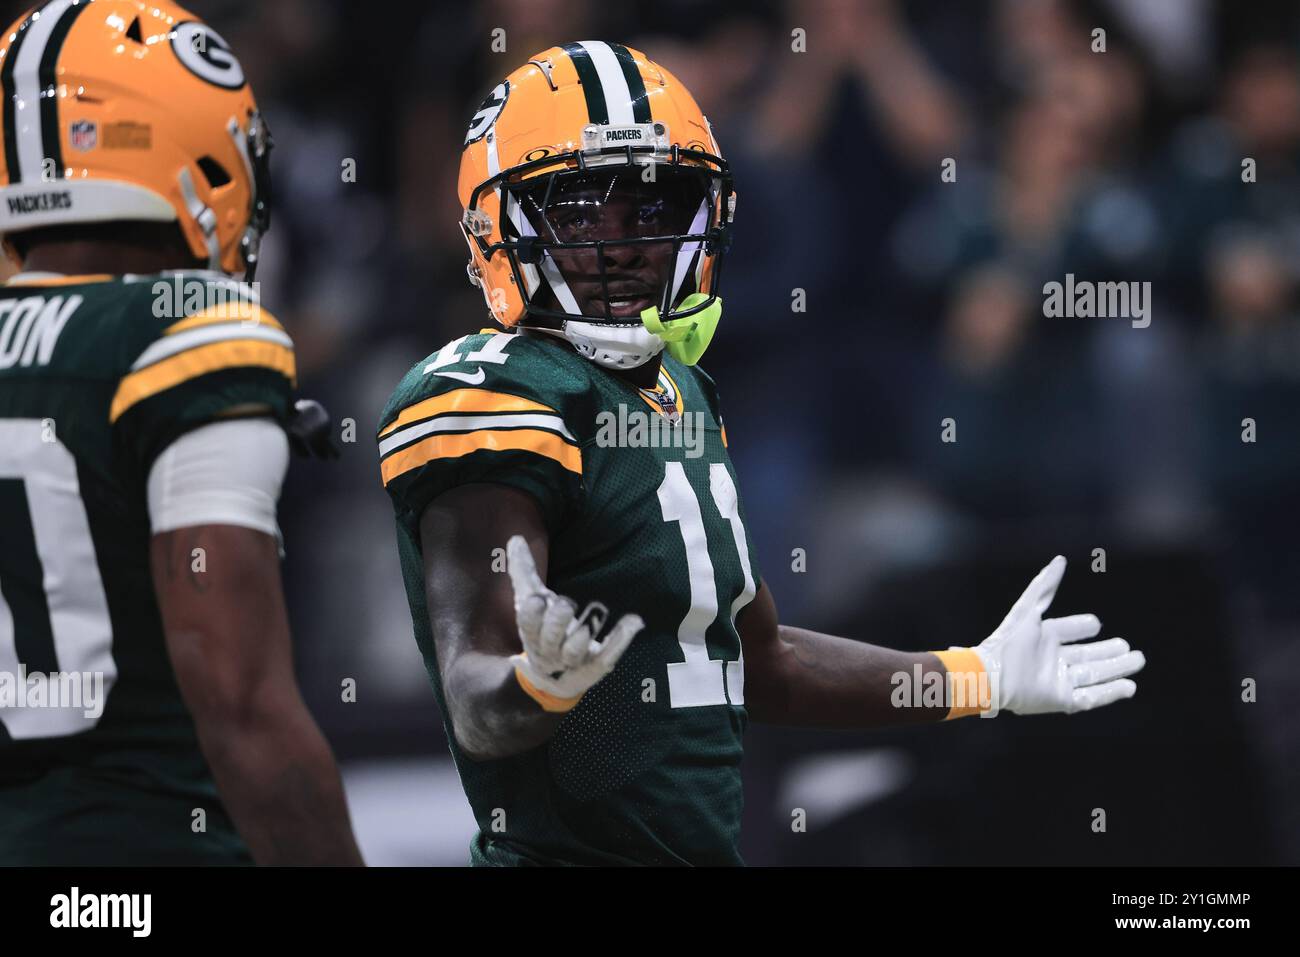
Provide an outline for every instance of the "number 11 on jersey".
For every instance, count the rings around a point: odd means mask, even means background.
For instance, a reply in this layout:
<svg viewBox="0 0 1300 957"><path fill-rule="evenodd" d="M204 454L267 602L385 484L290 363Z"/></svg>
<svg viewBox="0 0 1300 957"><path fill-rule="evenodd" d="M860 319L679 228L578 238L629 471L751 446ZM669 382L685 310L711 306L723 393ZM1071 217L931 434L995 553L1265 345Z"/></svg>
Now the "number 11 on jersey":
<svg viewBox="0 0 1300 957"><path fill-rule="evenodd" d="M665 521L678 523L685 548L690 588L691 607L677 629L684 660L667 664L671 707L675 708L720 705L743 705L743 652L736 660L714 659L709 656L705 635L718 613L718 594L700 504L680 462L667 462L664 480L657 491ZM713 462L710 466L710 492L719 513L729 524L744 578L744 590L733 601L729 611L733 625L740 610L754 598L756 590L749 558L746 533L739 514L739 499L734 483L725 465Z"/></svg>

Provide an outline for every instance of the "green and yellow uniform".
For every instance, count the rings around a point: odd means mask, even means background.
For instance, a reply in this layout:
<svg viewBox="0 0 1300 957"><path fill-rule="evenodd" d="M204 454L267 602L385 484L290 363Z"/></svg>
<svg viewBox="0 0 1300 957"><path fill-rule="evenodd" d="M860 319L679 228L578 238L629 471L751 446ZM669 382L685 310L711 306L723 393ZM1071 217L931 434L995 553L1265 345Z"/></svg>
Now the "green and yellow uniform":
<svg viewBox="0 0 1300 957"><path fill-rule="evenodd" d="M268 313L210 307L230 298L229 281L209 272L157 276L30 277L0 288L0 660L0 864L247 863L249 855L222 806L169 662L150 572L147 479L154 460L175 438L236 408L260 407L284 421L290 412L295 363L290 339ZM44 675L57 676L65 695L42 700L34 690Z"/></svg>
<svg viewBox="0 0 1300 957"><path fill-rule="evenodd" d="M475 864L567 863L736 864L742 801L740 765L746 719L737 614L755 595L759 582L712 382L703 372L666 356L656 390L640 390L583 358L562 342L540 336L486 333L455 340L411 369L383 412L379 433L382 478L395 507L400 555L418 645L448 724L424 592L420 515L439 494L466 483L496 483L525 491L536 500L549 532L548 587L580 604L598 599L609 607L610 621L634 611L647 623L612 672L589 690L543 746L509 758L477 763L463 755L447 725L451 750L480 829L470 851Z"/></svg>

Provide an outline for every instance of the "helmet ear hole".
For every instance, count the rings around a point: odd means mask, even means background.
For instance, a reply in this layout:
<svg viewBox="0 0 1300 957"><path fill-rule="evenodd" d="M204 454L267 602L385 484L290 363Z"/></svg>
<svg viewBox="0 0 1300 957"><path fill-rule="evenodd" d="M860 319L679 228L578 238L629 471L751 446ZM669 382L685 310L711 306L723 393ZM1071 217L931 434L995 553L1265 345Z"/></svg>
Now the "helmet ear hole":
<svg viewBox="0 0 1300 957"><path fill-rule="evenodd" d="M204 156L196 162L210 187L214 189L231 182L231 177L224 167L211 156Z"/></svg>
<svg viewBox="0 0 1300 957"><path fill-rule="evenodd" d="M140 21L138 15L131 23L125 32L125 36L129 39L139 44L143 45L143 41Z"/></svg>

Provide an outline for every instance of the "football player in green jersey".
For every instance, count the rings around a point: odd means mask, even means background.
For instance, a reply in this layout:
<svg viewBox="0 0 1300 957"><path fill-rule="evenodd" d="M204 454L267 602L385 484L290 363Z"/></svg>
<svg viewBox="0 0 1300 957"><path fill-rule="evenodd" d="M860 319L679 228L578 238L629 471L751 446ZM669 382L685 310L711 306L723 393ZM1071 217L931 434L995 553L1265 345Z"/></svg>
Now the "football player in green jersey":
<svg viewBox="0 0 1300 957"><path fill-rule="evenodd" d="M252 272L266 225L269 138L239 64L219 35L167 0L49 0L22 18L0 40L4 184L0 189L0 235L23 271L0 289L0 865L359 863L337 767L297 688L280 577L276 507L295 421L293 343L256 300Z"/></svg>
<svg viewBox="0 0 1300 957"><path fill-rule="evenodd" d="M970 714L1075 712L1131 697L1143 658L1120 638L1079 644L1101 630L1092 614L1044 619L1065 567L1059 555L1034 579L998 629L978 646L912 654L782 625L755 563L713 381L696 365L721 317L720 277L735 211L730 172L704 115L670 72L621 44L587 41L540 52L495 88L471 120L459 180L471 274L501 330L463 336L414 365L380 417L381 475L395 507L399 547L414 625L463 785L479 825L470 856L478 864L738 864L742 738L748 720L822 727L864 728L933 722Z"/></svg>

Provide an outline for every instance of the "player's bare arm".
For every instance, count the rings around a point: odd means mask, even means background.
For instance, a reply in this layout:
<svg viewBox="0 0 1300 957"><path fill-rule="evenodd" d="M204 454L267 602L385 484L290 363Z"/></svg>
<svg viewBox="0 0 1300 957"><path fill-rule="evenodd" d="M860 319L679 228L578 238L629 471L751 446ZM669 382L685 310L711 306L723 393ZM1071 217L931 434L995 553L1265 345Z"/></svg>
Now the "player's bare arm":
<svg viewBox="0 0 1300 957"><path fill-rule="evenodd" d="M1090 613L1044 620L1066 565L1060 556L1039 572L998 629L975 649L954 647L939 653L908 653L780 624L774 600L765 586L738 617L737 626L745 653L748 709L757 720L778 724L848 728L866 728L928 723L979 712L994 715L1001 709L1023 714L1085 711L1131 697L1137 688L1130 676L1141 670L1146 660L1122 638L1080 643L1100 634L1101 622ZM895 705L899 682L918 682L923 686L937 680L945 694L937 707ZM966 688L974 690L974 700L965 700Z"/></svg>
<svg viewBox="0 0 1300 957"><path fill-rule="evenodd" d="M945 711L932 709L899 709L891 707L892 676L901 673L911 675L918 664L925 674L945 671L935 654L905 652L780 624L771 591L763 584L755 598L738 616L737 625L744 651L746 671L746 706L752 717L761 722L815 727L862 728L934 722L945 718Z"/></svg>
<svg viewBox="0 0 1300 957"><path fill-rule="evenodd" d="M227 808L257 863L265 865L359 865L363 863L352 833L339 774L330 749L301 698L293 672L289 626L280 579L278 545L272 536L246 527L207 525L159 533L151 541L151 566L169 654L183 698L195 720L199 741Z"/></svg>
<svg viewBox="0 0 1300 957"><path fill-rule="evenodd" d="M447 704L455 737L465 752L478 760L499 757L536 746L549 737L562 715L544 711L520 689L509 657L519 651L513 594L508 576L493 569L492 555L513 535L523 535L536 554L539 569L544 574L548 550L545 530L535 505L527 495L504 486L483 484L458 487L438 497L424 512L420 524L424 547L425 592Z"/></svg>
<svg viewBox="0 0 1300 957"><path fill-rule="evenodd" d="M567 671L579 669L589 656L599 675L602 662L611 668L639 626L639 619L621 621L598 650L590 646L602 620L580 614L572 602L545 589L544 582L549 542L538 508L528 495L503 485L474 484L456 488L438 497L424 512L420 523L425 549L425 587L438 662L455 738L467 755L479 761L521 753L545 742L585 689L580 674L568 679L579 684L547 691L538 687L556 679L549 666L531 676L521 634L533 633L544 647L535 649L533 658L551 653ZM509 575L501 573L500 563L491 559L508 542Z"/></svg>

